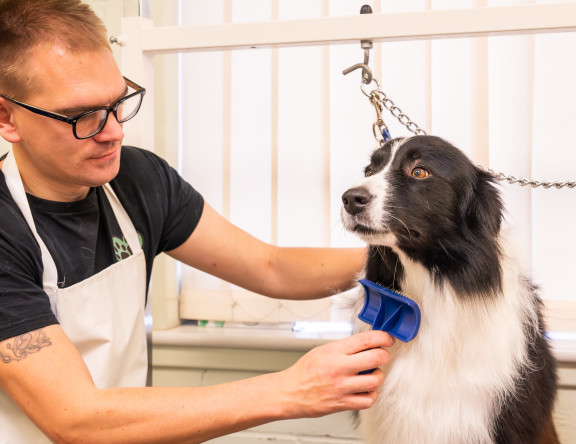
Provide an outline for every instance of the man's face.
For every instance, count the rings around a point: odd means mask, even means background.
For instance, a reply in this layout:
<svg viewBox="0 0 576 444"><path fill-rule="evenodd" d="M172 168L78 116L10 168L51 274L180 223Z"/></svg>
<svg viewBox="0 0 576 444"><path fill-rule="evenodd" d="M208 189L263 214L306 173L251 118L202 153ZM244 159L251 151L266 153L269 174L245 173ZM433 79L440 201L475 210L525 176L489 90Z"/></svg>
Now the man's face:
<svg viewBox="0 0 576 444"><path fill-rule="evenodd" d="M70 124L36 114L15 105L10 107L17 137L13 143L15 156L27 191L42 198L59 201L70 201L84 198L91 187L102 185L115 177L119 168L121 142L123 138L122 125L110 114L105 127L100 133L88 139L79 140L74 137ZM39 87L27 96L25 102L31 105L64 115L71 116L96 108L113 104L126 93L126 86L123 78L112 55L104 50L74 55L62 46L54 46L47 49L36 50L29 65Z"/></svg>

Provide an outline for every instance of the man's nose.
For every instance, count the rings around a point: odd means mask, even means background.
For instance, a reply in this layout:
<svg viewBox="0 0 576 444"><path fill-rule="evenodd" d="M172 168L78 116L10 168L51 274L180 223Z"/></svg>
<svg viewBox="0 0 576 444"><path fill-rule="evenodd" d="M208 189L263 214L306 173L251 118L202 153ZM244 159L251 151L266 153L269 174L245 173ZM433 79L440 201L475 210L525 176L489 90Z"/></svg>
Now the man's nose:
<svg viewBox="0 0 576 444"><path fill-rule="evenodd" d="M122 140L124 137L123 124L119 123L112 112L108 116L105 124L102 130L97 134L93 136L96 141L101 142Z"/></svg>

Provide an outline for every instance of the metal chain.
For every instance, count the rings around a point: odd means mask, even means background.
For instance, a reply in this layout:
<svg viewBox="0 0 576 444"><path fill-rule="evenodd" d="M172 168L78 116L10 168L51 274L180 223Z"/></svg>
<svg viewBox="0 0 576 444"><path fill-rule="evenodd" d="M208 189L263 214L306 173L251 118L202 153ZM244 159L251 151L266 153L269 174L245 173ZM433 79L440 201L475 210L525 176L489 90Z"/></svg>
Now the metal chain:
<svg viewBox="0 0 576 444"><path fill-rule="evenodd" d="M407 130L416 135L424 135L428 134L406 115L402 111L381 89L379 82L373 78L372 82L376 83L377 89L373 90L368 94L365 89L366 83L362 83L361 87L362 91L370 100L375 107L378 119L374 124L373 129L379 128L379 134L382 134L382 128L388 132L388 128L381 117L381 111L384 109L388 110ZM541 181L525 178L521 178L490 169L478 164L479 168L491 174L499 181L505 181L510 184L518 184L521 186L529 186L533 188L541 187L545 189L552 188L560 189L565 187L571 189L576 187L576 181L558 181L554 182L548 181ZM378 136L376 131L374 131L375 136L379 144L383 142L382 135Z"/></svg>
<svg viewBox="0 0 576 444"><path fill-rule="evenodd" d="M558 182L544 181L532 180L524 178L519 178L515 176L511 175L505 175L504 173L495 171L491 169L486 168L481 165L477 165L478 167L494 176L496 180L509 182L507 183L512 184L518 184L521 186L530 186L533 188L542 187L546 189L554 187L554 188L559 189L566 187L570 189L576 187L576 181L556 181Z"/></svg>
<svg viewBox="0 0 576 444"><path fill-rule="evenodd" d="M402 111L385 93L380 90L373 90L369 96L372 103L380 105L387 110L403 125L411 132L416 135L426 135L426 132L422 129L405 114Z"/></svg>

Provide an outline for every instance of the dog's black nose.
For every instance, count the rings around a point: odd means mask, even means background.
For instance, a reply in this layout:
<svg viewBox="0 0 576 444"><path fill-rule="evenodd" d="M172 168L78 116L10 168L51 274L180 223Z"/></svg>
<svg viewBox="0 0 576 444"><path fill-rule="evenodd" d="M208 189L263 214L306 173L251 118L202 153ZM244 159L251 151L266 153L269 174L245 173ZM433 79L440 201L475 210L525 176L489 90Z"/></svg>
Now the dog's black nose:
<svg viewBox="0 0 576 444"><path fill-rule="evenodd" d="M360 187L350 189L343 194L342 199L345 209L349 214L354 215L360 213L372 199L372 195L364 188Z"/></svg>

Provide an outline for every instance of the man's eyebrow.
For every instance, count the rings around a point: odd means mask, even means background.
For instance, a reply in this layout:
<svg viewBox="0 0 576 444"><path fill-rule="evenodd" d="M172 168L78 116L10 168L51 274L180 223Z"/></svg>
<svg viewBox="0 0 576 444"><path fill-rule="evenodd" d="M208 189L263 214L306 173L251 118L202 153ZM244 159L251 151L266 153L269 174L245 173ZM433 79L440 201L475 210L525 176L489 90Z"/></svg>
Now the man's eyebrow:
<svg viewBox="0 0 576 444"><path fill-rule="evenodd" d="M68 116L72 116L80 114L96 109L101 108L98 106L88 106L84 107L76 106L77 107L62 108L54 111L55 113L64 115Z"/></svg>
<svg viewBox="0 0 576 444"><path fill-rule="evenodd" d="M110 105L97 105L93 106L75 106L64 108L59 109L53 112L59 114L71 116L77 115L86 112L104 107ZM126 86L123 93L112 103L116 103L121 99L128 94L128 86Z"/></svg>

